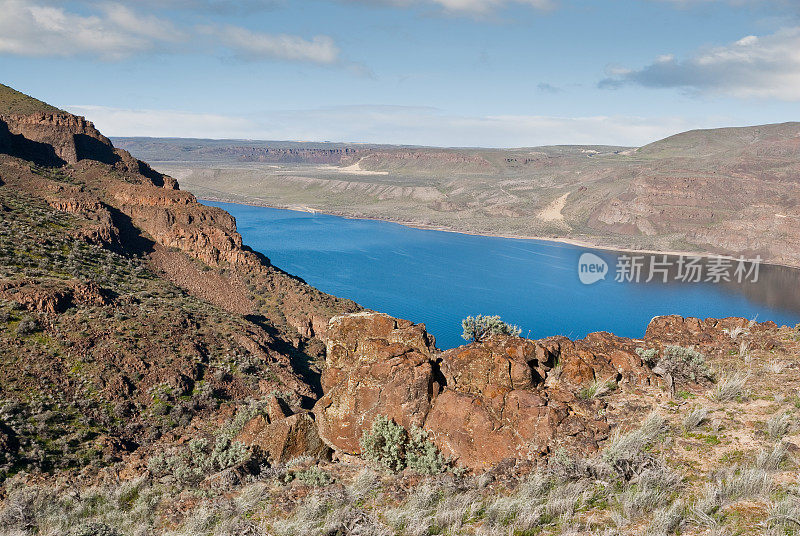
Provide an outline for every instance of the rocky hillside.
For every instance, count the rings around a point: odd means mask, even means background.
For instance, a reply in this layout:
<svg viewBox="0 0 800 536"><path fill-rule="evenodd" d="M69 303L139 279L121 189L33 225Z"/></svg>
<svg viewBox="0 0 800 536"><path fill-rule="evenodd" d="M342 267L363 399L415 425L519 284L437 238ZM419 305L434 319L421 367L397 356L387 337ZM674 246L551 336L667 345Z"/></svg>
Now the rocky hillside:
<svg viewBox="0 0 800 536"><path fill-rule="evenodd" d="M771 125L686 132L639 148L571 146L493 150L352 146L331 145L339 158L322 165L310 158L293 165L278 156L275 142L249 143L194 140L192 145L166 140L120 139L120 143L135 154L158 160L155 168L175 174L192 191L204 198L280 206L302 206L336 214L384 219L419 226L506 236L567 238L601 246L687 252L704 252L762 257L776 263L800 267L800 237L797 232L800 215L800 122ZM261 160L252 160L250 153L261 150ZM205 158L210 150L217 159Z"/></svg>
<svg viewBox="0 0 800 536"><path fill-rule="evenodd" d="M242 244L232 217L222 210L205 207L168 177L114 146L87 121L14 94L0 118L0 535L132 536L146 534L270 535L497 534L622 534L793 533L800 506L795 453L800 447L800 432L795 425L800 383L800 333L794 328L736 318L698 320L672 316L655 318L641 341L599 332L577 341L561 337L533 340L495 333L443 353L423 325L362 309L352 302L328 296L285 273Z"/></svg>
<svg viewBox="0 0 800 536"><path fill-rule="evenodd" d="M323 334L332 315L360 309L354 303L328 296L272 266L267 259L243 246L232 217L223 211L198 204L193 195L179 190L175 181L116 148L86 120L13 95L0 118L0 295L3 323L0 390L11 419L27 421L44 412L54 421L43 429L4 427L6 444L16 446L4 452L3 475L31 469L76 468L97 461L110 462L185 427L195 419L217 415L221 407L278 394L288 413L310 406L318 395L318 364L324 356Z"/></svg>

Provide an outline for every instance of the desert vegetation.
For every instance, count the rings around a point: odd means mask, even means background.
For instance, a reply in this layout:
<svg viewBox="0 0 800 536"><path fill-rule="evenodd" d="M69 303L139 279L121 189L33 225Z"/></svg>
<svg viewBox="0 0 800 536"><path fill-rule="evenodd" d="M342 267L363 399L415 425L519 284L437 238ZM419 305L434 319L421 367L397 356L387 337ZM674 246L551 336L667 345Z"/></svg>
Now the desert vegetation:
<svg viewBox="0 0 800 536"><path fill-rule="evenodd" d="M462 338L467 341L476 342L482 341L487 337L493 335L504 335L519 336L522 329L515 325L508 324L502 321L499 315L483 315L479 314L475 316L469 316L462 320L462 325L463 331Z"/></svg>
<svg viewBox="0 0 800 536"><path fill-rule="evenodd" d="M431 535L436 534L708 534L793 534L799 529L793 521L800 506L800 489L794 477L797 465L784 440L785 434L793 432L780 411L770 417L781 423L753 443L752 455L733 461L737 453L699 438L734 423L723 409L697 395L696 406L675 411L668 408L650 414L638 428L615 433L601 451L592 457L556 450L546 462L522 471L514 464L497 467L484 473L447 472L424 476L409 464L403 471L401 448L379 448L365 455L369 463L323 463L305 459L270 467L234 486L217 480L213 486L193 480L166 480L153 471L133 480L76 490L66 486L23 485L19 477L5 481L6 498L0 516L6 534L151 534L156 531L174 535L295 534ZM366 440L371 444L395 447L409 440L401 428L383 417L375 420ZM705 471L695 464L710 456L731 459L730 463ZM166 514L177 508L178 517ZM694 445L701 451L692 456Z"/></svg>

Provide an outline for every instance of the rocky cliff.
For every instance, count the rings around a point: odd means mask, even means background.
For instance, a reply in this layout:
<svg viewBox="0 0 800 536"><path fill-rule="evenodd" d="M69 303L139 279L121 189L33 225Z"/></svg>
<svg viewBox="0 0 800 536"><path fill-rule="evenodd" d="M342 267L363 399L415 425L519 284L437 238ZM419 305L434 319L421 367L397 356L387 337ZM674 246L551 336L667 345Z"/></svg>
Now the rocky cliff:
<svg viewBox="0 0 800 536"><path fill-rule="evenodd" d="M90 122L13 92L13 99L0 105L0 336L2 404L13 403L21 419L31 418L31 398L44 397L43 407L61 412L59 419L78 419L92 432L83 439L74 439L77 424L69 422L66 428L35 434L6 415L0 427L15 446L0 457L0 477L31 467L47 470L99 461L77 459L89 450L100 448L102 465L132 454L135 460L154 443L170 442L196 428L269 395L278 396L285 408L283 428L290 443L315 425L304 409L318 397L318 366L325 352L321 339L332 316L361 309L352 302L328 296L271 265L268 259L243 245L234 218L220 209L200 205L192 194L180 190L176 182L114 146ZM56 450L72 447L60 462Z"/></svg>

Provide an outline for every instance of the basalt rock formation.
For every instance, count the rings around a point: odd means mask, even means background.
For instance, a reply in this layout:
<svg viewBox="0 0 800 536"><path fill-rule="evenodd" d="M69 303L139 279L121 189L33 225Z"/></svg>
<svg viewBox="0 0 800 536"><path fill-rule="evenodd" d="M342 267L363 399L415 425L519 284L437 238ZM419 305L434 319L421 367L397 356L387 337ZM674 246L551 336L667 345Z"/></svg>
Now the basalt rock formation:
<svg viewBox="0 0 800 536"><path fill-rule="evenodd" d="M651 322L644 340L631 340L600 331L575 342L561 336L534 340L499 335L444 352L437 351L423 326L377 313L361 313L332 318L326 337L328 351L323 381L324 395L314 407L321 438L334 449L345 454L360 454L359 440L377 415L383 415L408 428L414 425L424 428L443 453L462 466L475 470L486 469L510 458L534 461L560 448L585 452L595 452L612 430L623 423L643 417L664 394L664 382L640 356L638 350L674 345L695 346L706 352L728 354L737 344L730 331L738 329L770 344L769 334L777 328L772 322L760 324L737 318L701 320L676 316L657 317Z"/></svg>
<svg viewBox="0 0 800 536"><path fill-rule="evenodd" d="M636 353L636 343L605 333L596 333L579 342L560 337L533 341L515 337L497 336L445 352L438 352L423 326L376 313L359 313L332 319L326 337L328 351L323 379L324 396L314 406L322 438L335 449L352 455L360 452L359 439L377 415L383 415L408 428L413 425L425 428L445 454L454 458L459 464L474 469L489 467L507 458L534 459L562 445L583 450L595 450L599 441L608 438L609 425L603 401L580 398L580 391L595 382L607 383L624 390L650 388L658 381Z"/></svg>
<svg viewBox="0 0 800 536"><path fill-rule="evenodd" d="M360 452L359 441L363 432L379 414L386 416L407 428L422 425L441 386L432 358L435 347L433 338L428 335L423 326L377 313L358 313L348 316L336 317L331 320L326 338L326 365L322 378L323 397L316 403L315 410L321 438L338 450L354 454Z"/></svg>

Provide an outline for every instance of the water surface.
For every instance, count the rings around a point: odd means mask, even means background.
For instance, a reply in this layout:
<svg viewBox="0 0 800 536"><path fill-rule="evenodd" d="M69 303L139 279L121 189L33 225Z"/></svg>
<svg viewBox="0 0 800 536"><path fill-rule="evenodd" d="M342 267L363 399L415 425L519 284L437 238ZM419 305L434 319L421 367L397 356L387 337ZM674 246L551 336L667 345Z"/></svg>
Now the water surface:
<svg viewBox="0 0 800 536"><path fill-rule="evenodd" d="M523 329L523 335L539 338L556 334L578 339L593 331L608 331L622 336L641 337L649 321L656 315L672 314L701 317L739 316L794 326L800 319L800 271L783 267L761 266L758 283L621 283L613 281L619 253L595 250L553 242L476 236L410 228L396 224L268 208L207 201L203 203L220 207L233 214L246 244L270 258L273 264L330 294L352 299L365 307L425 324L443 349L462 345L460 320L469 314L496 314ZM591 285L584 285L578 279L578 259L584 252L592 252L608 262L610 276Z"/></svg>

